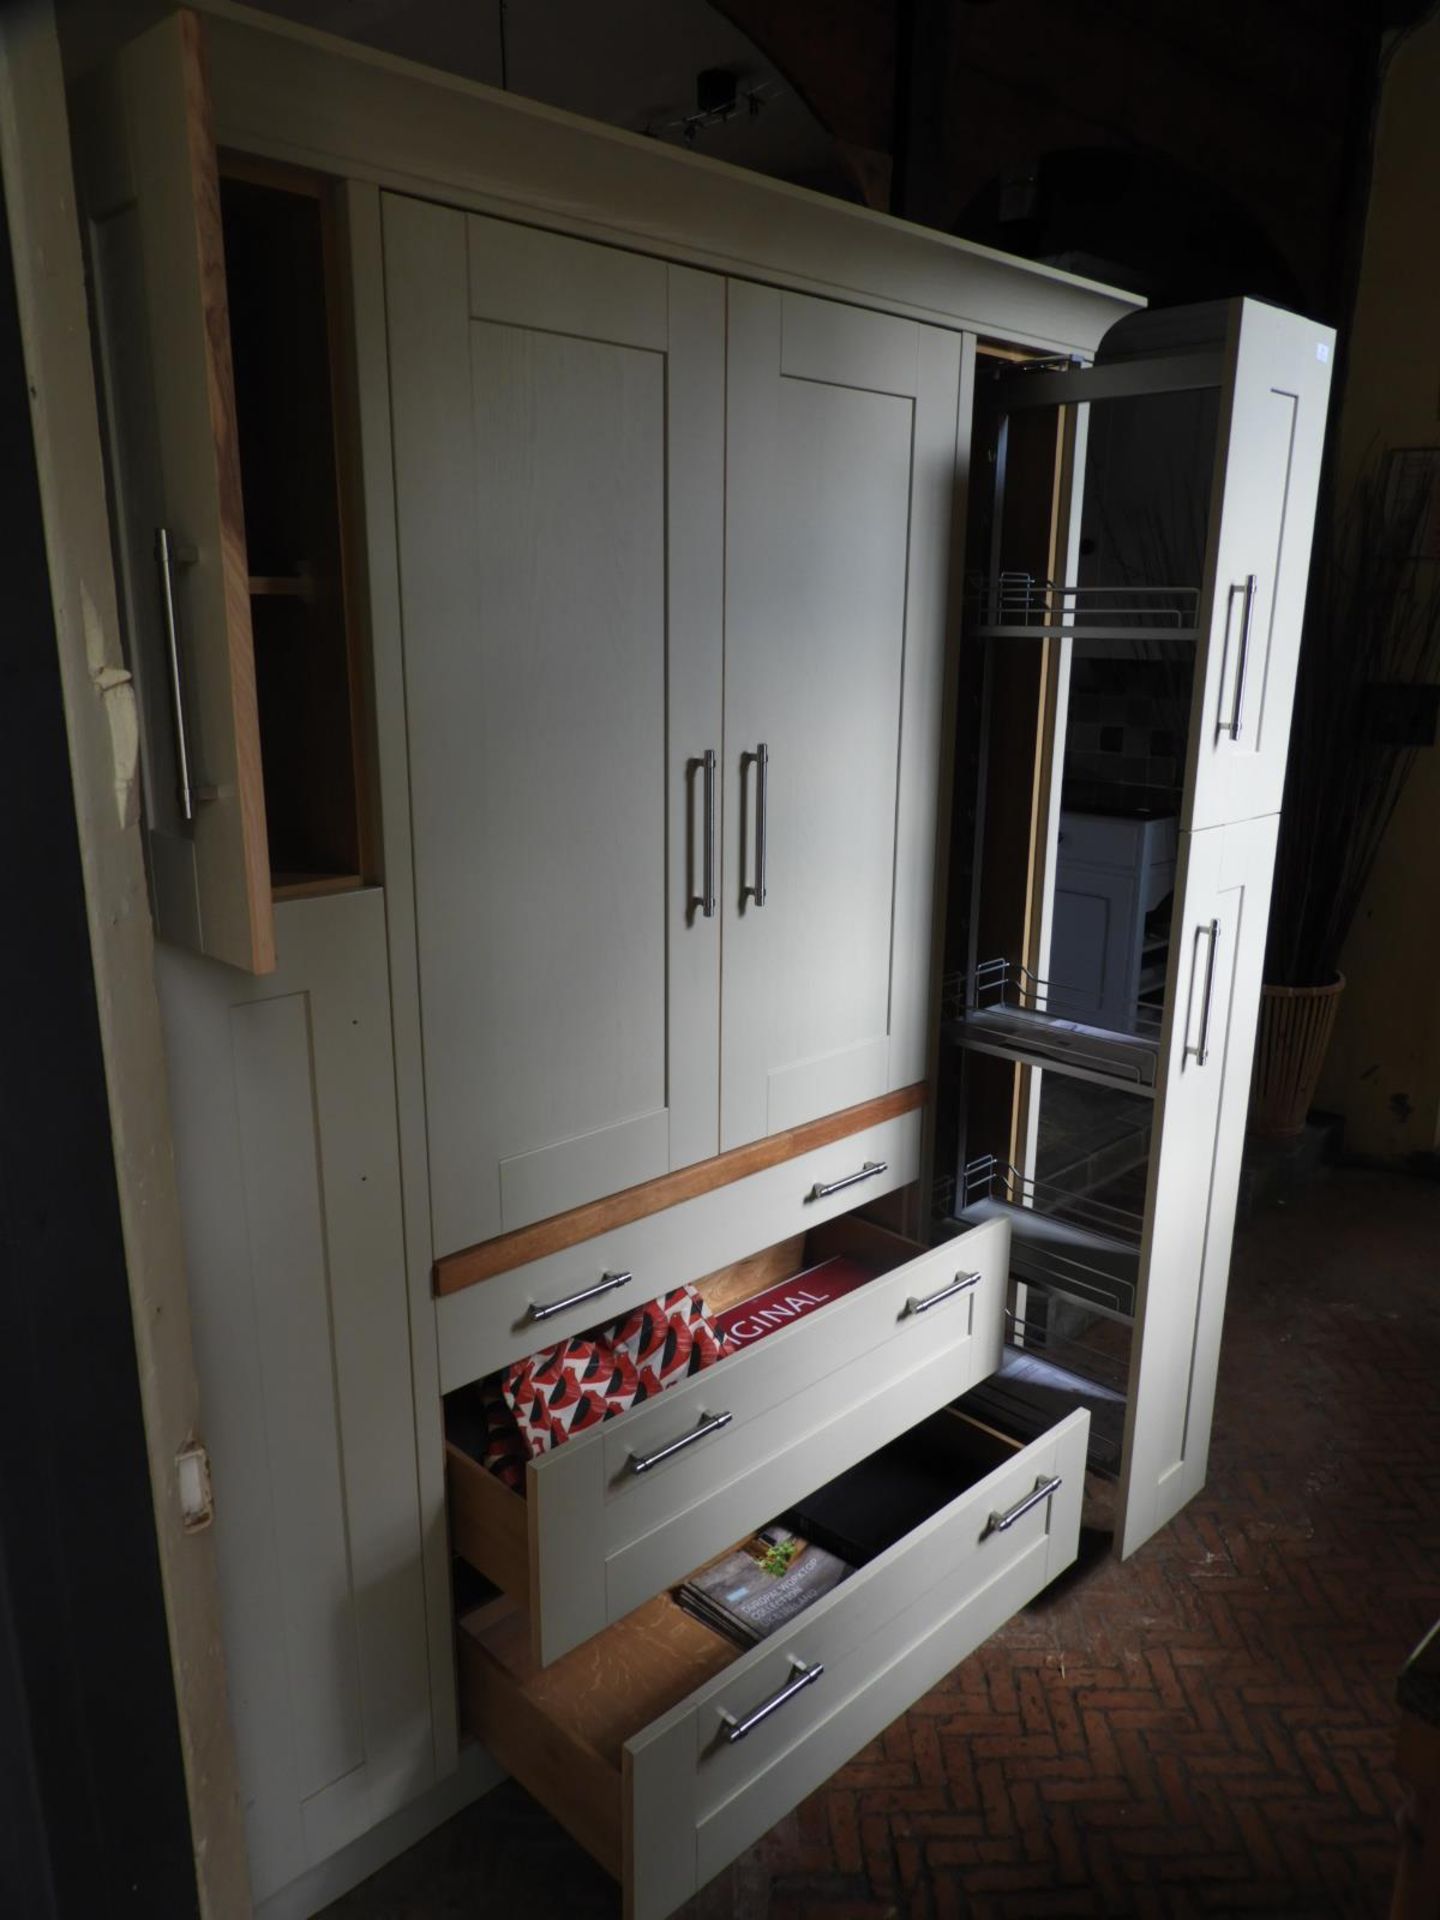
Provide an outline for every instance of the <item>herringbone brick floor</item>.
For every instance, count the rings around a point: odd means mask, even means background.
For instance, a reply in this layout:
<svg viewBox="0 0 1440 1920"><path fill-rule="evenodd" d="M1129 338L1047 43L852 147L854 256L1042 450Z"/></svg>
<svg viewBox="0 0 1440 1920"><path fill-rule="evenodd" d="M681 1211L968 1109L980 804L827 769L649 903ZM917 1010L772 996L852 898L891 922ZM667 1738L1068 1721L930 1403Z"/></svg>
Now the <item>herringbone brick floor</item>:
<svg viewBox="0 0 1440 1920"><path fill-rule="evenodd" d="M1047 1915L1383 1915L1394 1856L1393 1685L1401 1660L1440 1610L1440 1187L1348 1170L1250 1227L1237 1243L1208 1487L1169 1528L1124 1565L1095 1554L935 1689L686 1908L686 1920L1038 1920ZM614 1890L517 1787L505 1785L331 1910L331 1920L425 1920L506 1910L611 1920Z"/></svg>

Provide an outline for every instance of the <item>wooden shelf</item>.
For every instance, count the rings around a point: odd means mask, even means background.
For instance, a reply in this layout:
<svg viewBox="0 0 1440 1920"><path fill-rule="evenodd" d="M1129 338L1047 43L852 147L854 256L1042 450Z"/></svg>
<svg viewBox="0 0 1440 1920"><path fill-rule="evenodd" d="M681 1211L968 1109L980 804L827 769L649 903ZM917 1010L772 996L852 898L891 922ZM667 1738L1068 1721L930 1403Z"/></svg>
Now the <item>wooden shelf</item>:
<svg viewBox="0 0 1440 1920"><path fill-rule="evenodd" d="M285 596L306 599L313 593L314 587L313 577L306 575L250 575L248 582L249 593L253 597Z"/></svg>
<svg viewBox="0 0 1440 1920"><path fill-rule="evenodd" d="M365 884L363 876L356 874L302 874L276 871L272 876L272 896L276 902L302 898L341 894L358 890Z"/></svg>
<svg viewBox="0 0 1440 1920"><path fill-rule="evenodd" d="M272 896L277 901L353 891L373 869L364 785L358 636L350 616L341 492L347 442L343 397L334 375L341 358L332 208L311 177L238 163L223 167L220 190L253 648Z"/></svg>

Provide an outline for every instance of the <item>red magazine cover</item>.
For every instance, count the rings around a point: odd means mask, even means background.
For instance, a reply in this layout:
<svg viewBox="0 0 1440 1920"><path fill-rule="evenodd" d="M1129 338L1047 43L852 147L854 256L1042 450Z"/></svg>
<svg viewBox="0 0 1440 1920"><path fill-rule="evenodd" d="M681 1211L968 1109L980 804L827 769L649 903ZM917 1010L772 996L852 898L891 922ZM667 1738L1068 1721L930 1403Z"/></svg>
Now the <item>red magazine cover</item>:
<svg viewBox="0 0 1440 1920"><path fill-rule="evenodd" d="M839 1298L872 1280L881 1269L849 1256L836 1256L714 1315L715 1323L736 1347L748 1345Z"/></svg>

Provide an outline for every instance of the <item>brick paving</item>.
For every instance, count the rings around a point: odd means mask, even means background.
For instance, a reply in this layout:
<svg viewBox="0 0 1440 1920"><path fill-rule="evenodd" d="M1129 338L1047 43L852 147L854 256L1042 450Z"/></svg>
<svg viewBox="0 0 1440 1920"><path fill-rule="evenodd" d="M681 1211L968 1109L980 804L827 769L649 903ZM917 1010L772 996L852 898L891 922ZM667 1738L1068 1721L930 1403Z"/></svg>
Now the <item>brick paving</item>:
<svg viewBox="0 0 1440 1920"><path fill-rule="evenodd" d="M1174 1522L1123 1567L1089 1534L1079 1566L920 1702L683 1910L689 1920L1042 1920L1042 1916L1384 1915L1394 1857L1393 1682L1404 1655L1440 1612L1440 1186L1348 1170L1250 1226L1236 1248L1208 1488ZM330 1911L331 1920L417 1920L505 1911L611 1920L619 1906L611 1886L516 1786L507 1783Z"/></svg>

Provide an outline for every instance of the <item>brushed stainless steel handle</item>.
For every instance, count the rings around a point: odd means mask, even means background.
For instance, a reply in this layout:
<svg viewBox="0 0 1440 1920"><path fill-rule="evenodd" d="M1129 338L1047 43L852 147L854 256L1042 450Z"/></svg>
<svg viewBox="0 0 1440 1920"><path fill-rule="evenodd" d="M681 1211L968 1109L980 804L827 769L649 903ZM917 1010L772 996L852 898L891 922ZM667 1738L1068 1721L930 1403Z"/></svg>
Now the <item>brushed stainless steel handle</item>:
<svg viewBox="0 0 1440 1920"><path fill-rule="evenodd" d="M630 1270L605 1271L598 1283L557 1301L542 1305L530 1304L526 1317L532 1322L541 1322L628 1284L634 1277Z"/></svg>
<svg viewBox="0 0 1440 1920"><path fill-rule="evenodd" d="M703 864L701 893L692 899L692 907L698 907L704 918L714 917L716 909L716 789L717 753L707 749L702 756L701 764L703 781Z"/></svg>
<svg viewBox="0 0 1440 1920"><path fill-rule="evenodd" d="M630 1455L627 1470L636 1475L644 1473L729 1425L734 1417L730 1411L711 1416L702 1414L698 1425L693 1431L647 1455Z"/></svg>
<svg viewBox="0 0 1440 1920"><path fill-rule="evenodd" d="M1063 1485L1062 1476L1039 1477L1032 1491L1002 1513L991 1513L985 1532L986 1536L1007 1530L1015 1524L1029 1511L1055 1494Z"/></svg>
<svg viewBox="0 0 1440 1920"><path fill-rule="evenodd" d="M767 743L760 742L751 756L756 768L755 835L755 876L753 885L743 891L754 900L756 907L764 907L767 897L767 847L768 773L769 757Z"/></svg>
<svg viewBox="0 0 1440 1920"><path fill-rule="evenodd" d="M912 1296L907 1299L904 1311L906 1315L920 1314L978 1285L983 1277L979 1272L959 1274L952 1283L927 1296L919 1297Z"/></svg>
<svg viewBox="0 0 1440 1920"><path fill-rule="evenodd" d="M795 1676L742 1719L738 1720L728 1713L722 1711L722 1717L726 1724L725 1740L731 1744L741 1740L803 1690L816 1682L823 1676L825 1669L822 1663L807 1664L791 1656Z"/></svg>
<svg viewBox="0 0 1440 1920"><path fill-rule="evenodd" d="M832 1182L814 1184L808 1197L812 1201L822 1199L888 1171L888 1163L881 1161L867 1161L861 1169Z"/></svg>
<svg viewBox="0 0 1440 1920"><path fill-rule="evenodd" d="M1228 729L1232 741L1238 741L1241 734L1257 580L1255 574L1248 574L1242 588L1231 587L1231 598L1238 591L1244 595L1239 642L1235 699Z"/></svg>
<svg viewBox="0 0 1440 1920"><path fill-rule="evenodd" d="M178 796L182 818L188 822L194 820L196 796L190 761L183 676L178 633L174 586L175 549L169 530L162 526L156 529L156 555L159 571L175 738Z"/></svg>
<svg viewBox="0 0 1440 1920"><path fill-rule="evenodd" d="M1184 1051L1186 1056L1193 1055L1198 1066L1205 1067L1209 1054L1209 1038L1217 952L1221 929L1219 919L1212 919L1207 928L1197 929L1196 940L1203 935L1208 939L1207 959L1201 1011L1199 1039L1195 1044L1187 1043Z"/></svg>

